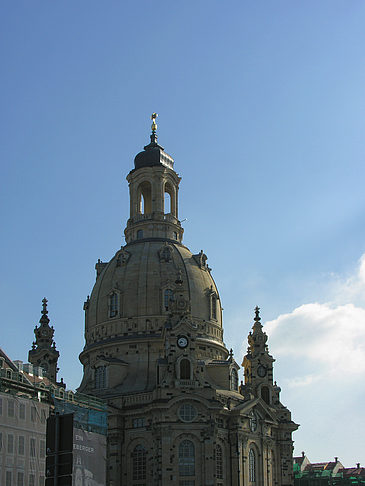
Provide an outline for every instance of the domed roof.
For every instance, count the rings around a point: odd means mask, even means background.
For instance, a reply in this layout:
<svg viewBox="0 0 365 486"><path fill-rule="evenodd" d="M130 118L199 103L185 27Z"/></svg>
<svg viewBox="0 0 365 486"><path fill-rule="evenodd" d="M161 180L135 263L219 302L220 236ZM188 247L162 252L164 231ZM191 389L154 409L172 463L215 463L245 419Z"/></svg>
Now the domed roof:
<svg viewBox="0 0 365 486"><path fill-rule="evenodd" d="M138 153L135 157L134 161L135 169L138 169L143 167L164 166L173 169L174 161L172 157L164 151L164 148L157 143L157 137L154 133L151 136L151 143L145 146L143 151Z"/></svg>
<svg viewBox="0 0 365 486"><path fill-rule="evenodd" d="M130 197L130 215L124 232L126 243L107 264L100 261L96 264L97 278L92 293L85 303L85 346L79 358L84 366L84 378L79 390L88 393L102 393L102 373L107 372L109 393L129 393L153 389L156 385L156 371L161 359L165 362L179 349L178 354L192 352L202 360L226 360L229 355L223 341L222 310L217 289L207 264L207 257L202 251L194 255L182 244L183 230L178 215L178 194L180 178L173 168L174 160L157 144L156 125L153 121L151 141L135 158L135 168L127 175ZM191 362L199 363L193 357Z"/></svg>
<svg viewBox="0 0 365 486"><path fill-rule="evenodd" d="M89 332L100 324L123 319L136 319L140 322L137 327L144 326L146 318L150 320L162 317L165 322L169 314L175 310L190 315L192 321L208 321L212 319L211 298L216 299L214 314L214 322L221 327L221 311L217 289L206 262L207 258L202 251L195 256L183 245L172 241L151 239L151 240L136 241L123 247L116 254L109 263L97 263L98 276L88 304L86 331ZM113 294L118 295L118 308L116 313L110 311L110 299Z"/></svg>

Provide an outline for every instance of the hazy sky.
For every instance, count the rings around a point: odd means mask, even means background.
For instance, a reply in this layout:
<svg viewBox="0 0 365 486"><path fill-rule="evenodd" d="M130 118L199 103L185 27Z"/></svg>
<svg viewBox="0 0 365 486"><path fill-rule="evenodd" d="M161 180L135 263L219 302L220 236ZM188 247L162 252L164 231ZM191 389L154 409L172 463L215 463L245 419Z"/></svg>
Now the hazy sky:
<svg viewBox="0 0 365 486"><path fill-rule="evenodd" d="M94 265L98 258L108 261L124 242L123 232L130 208L126 175L133 167L133 158L149 140L151 112L157 111L159 141L175 159L175 170L183 177L180 189L180 214L185 230L184 243L195 253L204 249L223 302L226 347L234 347L236 360L241 364L256 304L260 306L275 364L275 377L282 389L282 399L301 428L294 434L296 455L304 450L312 462L338 458L347 466L365 462L365 199L364 131L365 113L365 2L361 0L267 0L156 2L147 1L83 0L55 2L21 0L0 3L1 106L0 113L1 207L1 346L12 359L27 360L44 295L49 299L49 312L60 357L60 372L71 389L79 386L82 370L77 358L83 347L83 303L95 280Z"/></svg>

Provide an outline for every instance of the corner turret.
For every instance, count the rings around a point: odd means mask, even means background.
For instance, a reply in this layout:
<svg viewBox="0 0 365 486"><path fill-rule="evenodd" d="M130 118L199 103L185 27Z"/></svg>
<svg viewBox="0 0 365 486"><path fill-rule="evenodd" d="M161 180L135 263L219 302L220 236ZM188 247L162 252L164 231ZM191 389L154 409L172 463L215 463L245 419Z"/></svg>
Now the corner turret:
<svg viewBox="0 0 365 486"><path fill-rule="evenodd" d="M273 383L273 364L275 360L269 353L267 342L268 336L263 330L260 315L260 309L256 305L255 312L254 323L251 331L248 336L248 347L246 356L244 358L242 365L244 367L245 385L246 390L255 396L263 398L266 403L270 405L272 402L276 393L276 388Z"/></svg>
<svg viewBox="0 0 365 486"><path fill-rule="evenodd" d="M49 325L50 321L48 316L47 303L48 302L45 297L42 301L42 308L40 322L39 320L40 326L35 326L34 333L36 338L28 355L29 363L42 368L46 377L55 384L61 386L65 386L63 382L57 384L57 375L58 369L57 364L59 356L59 351L56 350L55 340L53 340L54 332L54 327Z"/></svg>

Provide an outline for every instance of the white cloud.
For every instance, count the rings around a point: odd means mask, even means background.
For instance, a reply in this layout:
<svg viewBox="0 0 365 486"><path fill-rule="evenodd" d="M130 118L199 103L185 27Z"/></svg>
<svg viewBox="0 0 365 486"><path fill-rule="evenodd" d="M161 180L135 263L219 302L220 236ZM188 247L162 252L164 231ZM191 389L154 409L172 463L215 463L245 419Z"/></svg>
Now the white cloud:
<svg viewBox="0 0 365 486"><path fill-rule="evenodd" d="M295 371L295 381L288 375L287 382L288 386L310 385L318 381L326 380L347 381L357 379L361 374L365 374L365 306L348 302L351 297L358 300L364 299L365 291L365 253L359 261L359 266L355 274L344 280L336 278L332 286L330 301L323 303L312 303L301 305L288 314L284 314L265 324L265 329L269 335L271 352L282 359L289 358L293 359L293 371ZM302 366L295 366L299 359Z"/></svg>
<svg viewBox="0 0 365 486"><path fill-rule="evenodd" d="M273 353L281 358L290 356L294 358L309 361L317 371L308 382L321 378L326 379L333 378L337 380L346 377L365 373L365 309L352 304L338 305L327 303L323 304L317 303L303 305L295 309L291 313L282 315L276 319L266 323L265 328L270 337L270 347Z"/></svg>
<svg viewBox="0 0 365 486"><path fill-rule="evenodd" d="M294 420L300 422L301 426L294 436L297 455L302 450L306 451L312 461L328 460L335 455L347 466L353 465L357 461L364 461L365 442L362 431L365 426L363 408L365 390L365 253L353 274L344 278L332 274L325 290L324 302L316 302L304 304L287 313L265 323L264 328L268 334L270 351L277 360L275 367L275 374L282 389L282 399L292 412ZM355 450L357 457L353 456ZM345 420L350 416L351 420Z"/></svg>

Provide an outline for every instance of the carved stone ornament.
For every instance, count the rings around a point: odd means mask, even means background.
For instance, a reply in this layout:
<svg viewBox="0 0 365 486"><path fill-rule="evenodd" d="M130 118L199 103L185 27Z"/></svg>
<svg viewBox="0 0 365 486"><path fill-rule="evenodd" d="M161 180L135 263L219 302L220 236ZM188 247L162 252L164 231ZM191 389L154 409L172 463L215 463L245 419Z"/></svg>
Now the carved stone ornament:
<svg viewBox="0 0 365 486"><path fill-rule="evenodd" d="M129 252L124 249L124 247L122 247L117 256L117 263L116 261L117 266L121 266L126 264L131 256Z"/></svg>
<svg viewBox="0 0 365 486"><path fill-rule="evenodd" d="M189 301L181 294L177 294L175 293L172 305L172 309L174 313L184 313L188 311L189 309Z"/></svg>
<svg viewBox="0 0 365 486"><path fill-rule="evenodd" d="M193 255L194 260L196 261L200 268L205 269L209 269L209 268L206 262L207 262L207 257L204 253L202 249L198 254Z"/></svg>
<svg viewBox="0 0 365 486"><path fill-rule="evenodd" d="M172 261L172 247L166 241L165 243L160 249L158 253L159 253L159 257L161 262L163 262L168 263Z"/></svg>

